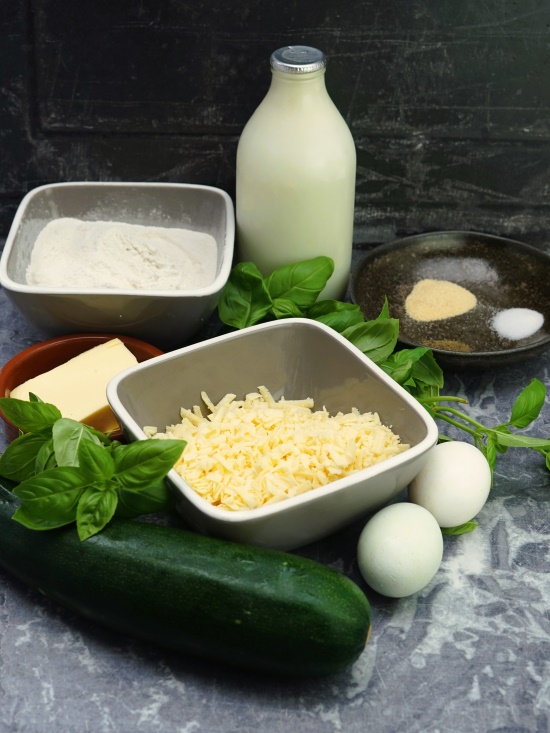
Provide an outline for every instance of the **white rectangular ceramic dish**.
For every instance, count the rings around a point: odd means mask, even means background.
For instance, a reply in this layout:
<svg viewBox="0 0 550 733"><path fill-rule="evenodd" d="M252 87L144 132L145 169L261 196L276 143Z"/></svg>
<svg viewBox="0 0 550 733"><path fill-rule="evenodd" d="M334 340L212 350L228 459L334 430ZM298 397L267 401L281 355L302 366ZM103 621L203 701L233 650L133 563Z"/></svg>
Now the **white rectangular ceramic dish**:
<svg viewBox="0 0 550 733"><path fill-rule="evenodd" d="M220 294L229 276L233 259L235 228L233 204L228 194L220 189L201 185L166 183L135 183L75 182L46 185L32 190L23 199L13 220L0 261L0 283L10 298L28 320L53 335L83 332L110 332L121 333L150 342L165 349L181 346L201 327L214 311ZM63 287L39 287L26 284L26 272L37 236L48 222L64 217L90 221L112 221L133 224L189 229L213 235L217 245L216 276L211 284L201 288L185 290L156 290L76 288L69 282Z"/></svg>
<svg viewBox="0 0 550 733"><path fill-rule="evenodd" d="M304 319L289 319L266 323L183 348L131 368L112 380L107 387L108 399L128 439L145 439L144 426L154 425L160 430L180 421L179 408L201 404L201 391L205 391L215 403L230 391L240 399L264 384L277 400L283 396L287 399L313 398L317 410L324 405L331 414L356 408L362 412L377 412L382 421L410 445L409 449L376 465L299 496L257 509L232 512L213 506L202 498L172 469L169 480L176 493L180 513L200 531L241 542L288 550L322 538L387 503L406 487L422 466L428 450L437 442L438 431L434 421L419 403L349 342L333 330L315 321Z"/></svg>

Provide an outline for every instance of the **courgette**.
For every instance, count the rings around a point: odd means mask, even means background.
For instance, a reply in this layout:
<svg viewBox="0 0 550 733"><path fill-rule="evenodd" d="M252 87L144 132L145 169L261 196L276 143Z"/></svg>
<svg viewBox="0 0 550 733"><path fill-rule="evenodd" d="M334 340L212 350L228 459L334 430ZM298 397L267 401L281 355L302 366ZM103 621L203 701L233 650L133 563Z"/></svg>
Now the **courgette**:
<svg viewBox="0 0 550 733"><path fill-rule="evenodd" d="M81 543L73 526L44 532L29 530L10 518L20 503L7 486L0 484L0 565L27 584L42 591L47 597L97 623L167 648L238 666L281 675L318 676L333 674L352 664L364 649L371 623L370 605L362 591L351 579L321 563L292 554L256 548L205 536L182 529L132 520L114 520L100 533Z"/></svg>

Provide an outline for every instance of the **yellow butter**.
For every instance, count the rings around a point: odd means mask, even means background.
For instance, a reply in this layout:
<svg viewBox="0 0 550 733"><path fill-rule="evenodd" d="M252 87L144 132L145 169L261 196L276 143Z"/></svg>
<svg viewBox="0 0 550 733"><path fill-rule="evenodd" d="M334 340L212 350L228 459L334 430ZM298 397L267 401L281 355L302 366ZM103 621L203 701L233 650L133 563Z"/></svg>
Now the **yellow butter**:
<svg viewBox="0 0 550 733"><path fill-rule="evenodd" d="M106 399L106 387L111 378L125 369L137 363L137 359L117 337L107 342L88 350L53 369L29 380L11 390L10 397L28 401L30 392L37 395L42 401L53 404L58 408L63 416L88 424L104 432L108 432L118 427L115 417Z"/></svg>

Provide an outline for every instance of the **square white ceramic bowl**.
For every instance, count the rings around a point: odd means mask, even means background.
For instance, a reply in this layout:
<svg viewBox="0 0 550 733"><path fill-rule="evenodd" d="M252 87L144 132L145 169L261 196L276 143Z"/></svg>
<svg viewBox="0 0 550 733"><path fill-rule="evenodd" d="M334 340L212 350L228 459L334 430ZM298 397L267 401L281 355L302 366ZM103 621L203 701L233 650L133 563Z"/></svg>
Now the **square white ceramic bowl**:
<svg viewBox="0 0 550 733"><path fill-rule="evenodd" d="M0 261L0 283L10 298L28 320L52 335L81 332L116 332L142 339L165 349L181 346L201 327L214 311L220 294L229 276L234 250L235 225L233 203L228 194L220 189L201 185L166 183L132 183L77 182L46 185L32 190L23 199L13 220ZM69 283L63 288L34 287L26 284L26 274L35 240L41 230L50 220L67 217L91 221L115 221L141 225L185 228L211 234L217 242L217 260L216 277L210 285L192 290L73 289Z"/></svg>
<svg viewBox="0 0 550 733"><path fill-rule="evenodd" d="M331 414L356 407L362 412L377 412L383 423L391 427L411 449L321 488L262 508L232 512L215 507L202 498L172 469L168 480L176 492L178 508L189 523L202 532L245 543L287 550L293 549L324 537L388 502L407 486L423 465L427 452L437 441L438 431L434 421L419 403L349 342L325 325L306 319L288 319L263 324L195 344L155 358L127 370L108 383L107 397L128 439L145 439L144 426L155 426L163 432L166 426L180 421L179 408L201 404L201 390L216 403L229 391L240 399L264 384L277 400L283 396L288 399L314 398L315 410L325 406Z"/></svg>

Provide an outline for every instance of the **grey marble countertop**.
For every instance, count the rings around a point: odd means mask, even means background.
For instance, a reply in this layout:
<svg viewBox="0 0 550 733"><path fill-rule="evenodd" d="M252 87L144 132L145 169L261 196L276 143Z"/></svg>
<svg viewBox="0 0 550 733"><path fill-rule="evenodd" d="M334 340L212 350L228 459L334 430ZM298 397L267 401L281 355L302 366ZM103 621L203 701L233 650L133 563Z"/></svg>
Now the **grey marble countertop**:
<svg viewBox="0 0 550 733"><path fill-rule="evenodd" d="M547 733L550 726L550 476L539 453L512 449L498 460L491 497L478 517L479 526L473 534L446 538L442 567L430 585L417 595L401 600L388 600L368 590L358 574L355 555L356 541L364 522L300 551L349 575L366 591L373 608L373 629L369 643L356 665L336 677L310 681L276 680L173 654L104 629L61 608L1 571L0 577L0 733L86 733L234 733L365 733ZM550 387L550 352L520 364L487 371L457 373L446 370L446 393L467 396L471 415L490 425L506 420L516 394L535 376ZM0 297L0 366L16 353L47 336L26 323L1 292ZM531 432L541 437L550 435L550 407L547 403Z"/></svg>

